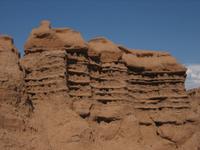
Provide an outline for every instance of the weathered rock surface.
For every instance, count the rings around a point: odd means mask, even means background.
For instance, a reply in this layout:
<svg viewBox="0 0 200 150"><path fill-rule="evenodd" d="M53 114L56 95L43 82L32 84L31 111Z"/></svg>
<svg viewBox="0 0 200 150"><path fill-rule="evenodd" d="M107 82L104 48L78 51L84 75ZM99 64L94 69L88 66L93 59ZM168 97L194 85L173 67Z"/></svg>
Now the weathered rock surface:
<svg viewBox="0 0 200 150"><path fill-rule="evenodd" d="M23 80L23 73L20 67L19 62L19 54L17 50L14 46L13 44L13 40L11 37L2 35L1 37L0 35L0 71L1 69L0 76L0 101L6 101L9 103L13 103L13 104L19 101L20 99L20 91Z"/></svg>
<svg viewBox="0 0 200 150"><path fill-rule="evenodd" d="M21 116L17 107L22 99L23 91L23 72L21 67L19 63L19 54L17 50L13 44L13 39L10 37L6 35L1 35L0 38L0 149L4 150L10 149L14 149L24 144L18 136L23 133L24 126L24 122L22 118L23 114Z"/></svg>
<svg viewBox="0 0 200 150"><path fill-rule="evenodd" d="M200 88L196 88L194 89L188 90L187 93L191 100L191 104L193 109L199 116L200 118Z"/></svg>
<svg viewBox="0 0 200 150"><path fill-rule="evenodd" d="M185 150L189 149L200 150L200 130L199 119L200 115L198 98L194 91L186 92L184 85L186 74L186 69L176 61L176 59L166 52L162 52L128 49L115 44L111 41L105 38L101 37L85 42L80 33L71 29L65 28L51 28L49 21L42 21L40 26L32 31L25 45L25 55L21 60L11 38L7 36L0 37L0 66L1 70L0 75L0 149L27 150L80 150L97 149L106 150L113 149L120 150L124 149L131 150L165 150Z"/></svg>

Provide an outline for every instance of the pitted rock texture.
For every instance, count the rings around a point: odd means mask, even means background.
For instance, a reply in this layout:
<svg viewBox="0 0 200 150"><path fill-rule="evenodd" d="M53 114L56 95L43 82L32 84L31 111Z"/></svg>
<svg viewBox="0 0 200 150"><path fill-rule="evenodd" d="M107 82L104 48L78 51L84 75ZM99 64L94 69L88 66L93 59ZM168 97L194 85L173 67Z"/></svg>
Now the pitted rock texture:
<svg viewBox="0 0 200 150"><path fill-rule="evenodd" d="M0 71L1 69L0 76L0 101L6 102L4 101L11 102L15 102L19 101L20 97L20 90L23 80L23 73L19 64L19 54L17 50L13 44L13 40L11 37L4 35L6 36L1 35L3 36L0 36Z"/></svg>
<svg viewBox="0 0 200 150"><path fill-rule="evenodd" d="M191 103L192 107L197 114L198 112L199 118L200 116L200 88L196 88L194 89L188 90L187 93L191 100Z"/></svg>
<svg viewBox="0 0 200 150"><path fill-rule="evenodd" d="M185 150L189 149L200 150L200 145L199 105L197 100L193 101L195 96L194 92L186 92L184 85L186 74L186 68L177 62L176 59L166 52L151 51L128 49L122 46L118 45L103 37L99 37L86 42L82 37L80 33L68 28L52 28L49 21L42 21L39 27L32 30L24 48L25 54L23 58L19 59L19 54L13 44L13 40L7 36L0 37L0 66L1 70L0 83L0 149L27 150L86 150L95 149L108 150L112 149L119 150L125 149L130 150Z"/></svg>

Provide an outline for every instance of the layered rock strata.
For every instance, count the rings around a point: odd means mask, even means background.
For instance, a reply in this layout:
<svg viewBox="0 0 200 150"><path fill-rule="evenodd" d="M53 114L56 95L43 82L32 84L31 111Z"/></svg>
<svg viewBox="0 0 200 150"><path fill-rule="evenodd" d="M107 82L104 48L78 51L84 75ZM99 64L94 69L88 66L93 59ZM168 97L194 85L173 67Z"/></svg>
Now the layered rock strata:
<svg viewBox="0 0 200 150"><path fill-rule="evenodd" d="M20 104L23 100L24 89L23 88L23 78L24 76L22 68L20 64L20 56L17 49L15 47L12 38L6 35L0 35L0 149L4 150L5 149L12 149L17 148L23 144L22 140L26 139L17 137L21 134L23 134L24 124L22 116L23 116L19 109L17 109Z"/></svg>
<svg viewBox="0 0 200 150"><path fill-rule="evenodd" d="M132 100L135 110L135 114L137 117L143 133L145 138L147 132L156 132L157 135L164 139L168 140L169 142L178 144L181 143L192 135L191 128L193 128L193 122L195 122L194 114L191 110L190 101L185 91L184 84L186 73L185 75L186 70L183 66L177 63L176 60L167 53L163 52L141 51L136 50L132 50L122 56L125 62L128 69L128 75L127 84L129 95ZM147 142L151 143L154 142L155 138L149 138ZM151 129L154 125L155 129Z"/></svg>
<svg viewBox="0 0 200 150"><path fill-rule="evenodd" d="M60 98L66 99L67 97L68 90L66 76L67 71L66 64L66 53L64 47L64 42L58 38L57 30L51 30L49 22L43 21L39 28L33 30L25 45L25 56L22 61L25 71L25 82L28 99L35 104L39 100L51 98L53 95L60 96ZM59 35L63 33L63 31L59 31Z"/></svg>
<svg viewBox="0 0 200 150"><path fill-rule="evenodd" d="M181 150L192 149L198 149L200 146L198 142L200 138L198 127L199 127L198 120L199 114L191 100L191 96L193 92L187 93L184 88L184 84L186 76L186 69L180 64L169 54L165 52L149 51L130 49L115 44L111 41L105 38L101 37L85 42L80 33L68 28L52 28L48 21L42 21L38 28L33 29L25 45L25 55L21 60L19 65L19 55L16 49L13 45L12 39L6 36L0 37L0 55L2 64L0 66L4 70L0 74L0 87L1 105L5 102L16 102L21 103L23 107L15 106L13 108L20 111L13 116L18 115L18 125L13 127L21 131L21 127L25 131L21 139L26 135L30 141L28 147L21 145L19 141L10 143L18 145L14 149L66 149L125 149L153 149L177 149ZM23 114L25 107L31 108L28 116L20 116L19 113ZM4 146L7 141L5 136L0 144ZM7 120L2 120L6 125ZM9 57L11 61L6 61ZM0 124L0 128L4 125Z"/></svg>
<svg viewBox="0 0 200 150"><path fill-rule="evenodd" d="M22 88L23 77L23 73L20 65L19 64L20 55L19 54L17 50L13 44L13 39L10 37L5 35L1 35L0 38L0 82L0 101L8 101L14 104L15 103L20 101L21 95L20 91Z"/></svg>

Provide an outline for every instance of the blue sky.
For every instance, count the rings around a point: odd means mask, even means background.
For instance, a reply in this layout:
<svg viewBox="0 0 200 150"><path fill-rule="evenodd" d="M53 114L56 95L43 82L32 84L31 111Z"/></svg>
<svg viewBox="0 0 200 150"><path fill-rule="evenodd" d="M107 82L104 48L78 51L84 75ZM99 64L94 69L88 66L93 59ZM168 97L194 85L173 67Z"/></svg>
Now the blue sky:
<svg viewBox="0 0 200 150"><path fill-rule="evenodd" d="M97 36L104 36L110 39L116 43L124 45L130 48L157 50L164 50L169 52L178 59L178 61L188 66L200 64L200 0L55 0L57 1L49 0L0 0L0 34L7 34L12 36L15 40L15 44L20 51L23 52L23 46L32 28L38 26L39 22L44 19L47 19L51 21L53 27L71 27L81 32L86 41ZM200 69L198 66L197 69L200 73Z"/></svg>

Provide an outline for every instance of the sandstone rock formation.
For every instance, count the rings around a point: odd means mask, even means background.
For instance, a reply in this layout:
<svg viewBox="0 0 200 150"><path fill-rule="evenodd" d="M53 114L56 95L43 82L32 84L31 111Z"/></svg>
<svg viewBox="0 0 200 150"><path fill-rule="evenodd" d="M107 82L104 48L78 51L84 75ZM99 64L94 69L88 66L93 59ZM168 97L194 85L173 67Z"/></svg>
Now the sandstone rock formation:
<svg viewBox="0 0 200 150"><path fill-rule="evenodd" d="M187 93L184 87L186 75L186 69L180 64L169 53L163 52L128 49L122 46L115 44L111 41L103 37L99 37L86 42L82 37L80 33L68 28L52 28L48 21L42 21L39 27L32 30L24 48L25 54L23 58L19 59L19 55L10 37L4 35L0 39L0 67L2 71L0 75L0 149L30 150L35 149L40 150L72 150L99 149L106 150L113 149L120 150L124 149L131 150L169 150L183 150L192 149L196 150L200 149L199 108L197 104L193 102L193 92Z"/></svg>
<svg viewBox="0 0 200 150"><path fill-rule="evenodd" d="M20 102L22 99L24 93L23 92L23 72L21 67L19 63L19 54L17 50L13 44L13 39L10 37L6 35L1 35L0 38L0 92L0 149L4 150L5 149L14 149L21 145L22 143L25 144L19 140L17 140L18 136L22 133L24 123L22 118L19 113L19 111L16 107ZM17 145L12 145L15 143Z"/></svg>
<svg viewBox="0 0 200 150"><path fill-rule="evenodd" d="M191 103L192 107L194 110L199 116L200 118L200 88L197 88L189 90L188 89L187 93L191 100Z"/></svg>
<svg viewBox="0 0 200 150"><path fill-rule="evenodd" d="M23 74L19 64L19 54L17 50L14 46L13 44L13 40L11 37L2 35L1 37L0 35L0 70L1 68L0 77L0 101L9 103L13 103L13 104L19 101L20 99L20 91L23 80Z"/></svg>

